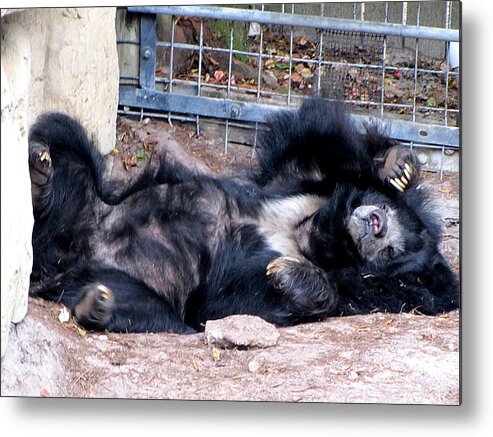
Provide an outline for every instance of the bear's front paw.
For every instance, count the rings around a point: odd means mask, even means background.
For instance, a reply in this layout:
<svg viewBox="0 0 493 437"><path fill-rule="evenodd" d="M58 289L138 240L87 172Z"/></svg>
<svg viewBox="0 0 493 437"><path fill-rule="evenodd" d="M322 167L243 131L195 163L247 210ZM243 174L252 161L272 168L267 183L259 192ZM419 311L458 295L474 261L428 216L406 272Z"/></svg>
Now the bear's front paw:
<svg viewBox="0 0 493 437"><path fill-rule="evenodd" d="M86 286L87 290L84 296L74 309L74 315L76 320L84 327L90 329L103 329L110 321L114 306L115 300L112 291L103 284L97 283Z"/></svg>
<svg viewBox="0 0 493 437"><path fill-rule="evenodd" d="M336 301L336 295L335 291L329 282L326 274L318 267L305 258L298 258L287 256L282 256L275 259L268 264L266 273L272 284L287 301L287 304L293 317L301 316L304 317L320 317L329 313L334 308Z"/></svg>
<svg viewBox="0 0 493 437"><path fill-rule="evenodd" d="M29 167L31 183L32 201L33 206L36 210L41 204L41 200L51 179L53 173L52 162L48 147L45 144L37 142L31 142L29 145Z"/></svg>
<svg viewBox="0 0 493 437"><path fill-rule="evenodd" d="M273 282L273 283L276 288L283 289L287 288L287 285L290 281L291 274L293 269L297 269L301 267L301 261L300 259L288 256L282 256L275 259L269 263L267 267L266 274Z"/></svg>
<svg viewBox="0 0 493 437"><path fill-rule="evenodd" d="M410 149L400 146L394 146L387 150L381 155L377 155L374 159L378 169L378 176L382 181L390 184L396 189L401 192L413 184L419 175L419 164L415 155Z"/></svg>
<svg viewBox="0 0 493 437"><path fill-rule="evenodd" d="M38 142L34 141L29 143L29 165L31 173L31 180L38 185L45 185L51 174L52 162L48 146L43 143Z"/></svg>

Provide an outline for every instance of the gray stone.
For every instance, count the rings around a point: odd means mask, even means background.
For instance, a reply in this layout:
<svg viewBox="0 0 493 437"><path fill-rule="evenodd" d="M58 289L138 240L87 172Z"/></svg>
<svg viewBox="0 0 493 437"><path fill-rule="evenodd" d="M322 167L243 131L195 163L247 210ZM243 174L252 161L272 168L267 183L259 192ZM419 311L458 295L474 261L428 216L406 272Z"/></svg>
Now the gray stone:
<svg viewBox="0 0 493 437"><path fill-rule="evenodd" d="M29 84L27 114L28 124L32 123L39 114L46 111L62 111L78 119L94 138L103 153L108 153L114 148L118 99L119 71L117 55L115 21L117 8L109 7L99 8L34 8L7 15L2 18L2 32L8 33L11 26L15 24L22 27L27 33L30 46L31 80ZM2 58L2 64L10 65L10 61Z"/></svg>
<svg viewBox="0 0 493 437"><path fill-rule="evenodd" d="M205 331L205 336L206 342L210 345L215 345L222 348L245 347L243 348L258 347L262 348L264 347L275 346L280 335L276 328L271 324L256 316L242 315L236 315L217 320L211 320L206 322Z"/></svg>
<svg viewBox="0 0 493 437"><path fill-rule="evenodd" d="M5 354L10 323L22 320L27 311L27 302L30 274L32 266L32 253L31 236L33 224L33 217L31 201L31 188L28 168L27 125L27 112L28 90L31 77L30 51L29 38L25 30L20 25L12 25L7 33L2 25L2 49L1 82L2 86L1 115L1 241L1 256L2 260L1 271L1 356Z"/></svg>

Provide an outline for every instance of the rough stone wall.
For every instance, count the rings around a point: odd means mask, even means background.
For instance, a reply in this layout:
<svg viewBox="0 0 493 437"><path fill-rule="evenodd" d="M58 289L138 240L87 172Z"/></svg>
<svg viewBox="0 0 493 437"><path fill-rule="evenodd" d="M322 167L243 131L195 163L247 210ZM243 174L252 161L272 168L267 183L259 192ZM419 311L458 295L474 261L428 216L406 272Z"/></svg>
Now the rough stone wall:
<svg viewBox="0 0 493 437"><path fill-rule="evenodd" d="M28 127L26 118L28 99L28 91L30 79L30 55L29 36L20 25L10 26L8 33L3 34L2 25L1 105L1 261L1 355L5 352L7 344L7 335L11 321L17 324L27 313L27 293L32 263L31 233L33 222L30 181L28 167L27 131Z"/></svg>
<svg viewBox="0 0 493 437"><path fill-rule="evenodd" d="M33 8L3 17L2 26L17 23L29 32L32 57L32 76L29 93L28 120L30 124L42 111L64 111L77 118L95 138L101 150L105 153L111 151L114 147L118 98L118 79L119 75L116 45L116 33L115 26L116 8Z"/></svg>
<svg viewBox="0 0 493 437"><path fill-rule="evenodd" d="M115 24L116 8L34 8L19 10L2 10L1 26L2 38L2 58L1 153L2 205L1 250L2 257L1 278L1 354L5 352L10 323L17 323L23 318L27 310L27 296L32 260L31 236L33 223L27 155L27 136L28 128L39 114L48 111L62 111L78 119L93 137L103 153L111 152L115 143L119 72L118 67Z"/></svg>

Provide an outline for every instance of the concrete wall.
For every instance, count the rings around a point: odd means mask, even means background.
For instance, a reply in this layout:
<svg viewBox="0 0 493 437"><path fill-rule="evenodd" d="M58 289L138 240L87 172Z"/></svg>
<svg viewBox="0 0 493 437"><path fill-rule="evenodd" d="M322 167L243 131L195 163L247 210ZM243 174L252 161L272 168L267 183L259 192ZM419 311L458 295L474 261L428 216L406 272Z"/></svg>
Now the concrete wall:
<svg viewBox="0 0 493 437"><path fill-rule="evenodd" d="M115 141L119 73L116 47L115 8L35 8L20 10L2 10L1 35L2 40L1 53L2 60L1 69L2 98L1 107L1 238L1 346L1 355L5 352L10 324L21 321L27 310L27 299L32 260L31 234L33 222L27 154L28 150L27 135L29 127L40 113L48 111L62 111L79 119L96 141L102 151L106 153L113 149Z"/></svg>

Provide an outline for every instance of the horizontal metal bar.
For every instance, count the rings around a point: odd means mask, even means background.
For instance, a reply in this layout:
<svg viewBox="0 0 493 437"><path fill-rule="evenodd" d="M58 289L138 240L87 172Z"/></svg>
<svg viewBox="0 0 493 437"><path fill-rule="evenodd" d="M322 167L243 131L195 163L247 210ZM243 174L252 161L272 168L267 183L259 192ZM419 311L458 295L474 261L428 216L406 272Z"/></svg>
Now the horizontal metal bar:
<svg viewBox="0 0 493 437"><path fill-rule="evenodd" d="M293 109L257 103L243 102L217 98L173 94L121 85L120 90L120 97L119 104L124 106L135 107L165 112L166 111L232 120L263 123L271 115L276 111ZM398 140L409 141L434 145L441 145L453 148L459 148L459 128L438 126L391 119L383 119L357 115L353 115L356 125L361 129L367 123L376 123L380 125L386 135Z"/></svg>
<svg viewBox="0 0 493 437"><path fill-rule="evenodd" d="M274 111L284 108L275 107L268 105L235 101L228 99L172 94L158 91L154 91L122 85L120 88L120 97L119 104L121 105L142 107L147 109L185 113L208 117L238 120L256 122L265 122L266 117Z"/></svg>
<svg viewBox="0 0 493 437"><path fill-rule="evenodd" d="M382 35L460 42L460 34L458 30L405 25L392 23L382 23L366 21L331 18L310 15L288 14L266 11L218 7L198 6L147 6L145 7L126 7L129 12L144 14L162 14L203 18L251 22L256 22L262 24L270 24L311 28Z"/></svg>
<svg viewBox="0 0 493 437"><path fill-rule="evenodd" d="M459 128L455 127L449 127L426 124L386 118L375 118L358 115L352 115L353 119L362 126L373 123L377 123L384 134L389 137L398 140L444 146L452 148L459 149L460 145L459 136Z"/></svg>
<svg viewBox="0 0 493 437"><path fill-rule="evenodd" d="M354 105L375 106L389 108L400 108L413 109L413 103L405 104L372 101L366 100L346 100L346 102ZM431 112L444 112L446 111L451 114L459 113L459 109L439 107L432 107L416 104L415 109L422 109ZM197 82L193 80L178 79L174 78L172 83L190 87L194 90L192 94L196 94ZM253 88L246 88L239 86L231 86L230 90L247 95L257 95L257 89ZM214 90L227 90L227 85L214 84L209 82L205 82L201 84L201 89ZM265 90L261 90L261 95L268 97L276 97L285 98L285 94ZM156 83L170 84L170 79L166 77L156 78ZM187 93L183 88L180 93L187 94ZM137 79L130 77L126 77L126 79Z"/></svg>

